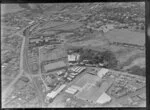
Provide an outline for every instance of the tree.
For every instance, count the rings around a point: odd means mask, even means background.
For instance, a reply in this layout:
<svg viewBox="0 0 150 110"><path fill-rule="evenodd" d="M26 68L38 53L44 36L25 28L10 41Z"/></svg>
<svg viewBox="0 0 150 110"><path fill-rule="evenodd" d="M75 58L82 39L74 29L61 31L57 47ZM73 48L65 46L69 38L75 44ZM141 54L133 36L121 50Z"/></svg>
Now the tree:
<svg viewBox="0 0 150 110"><path fill-rule="evenodd" d="M97 63L99 63L103 61L101 52L100 52L96 53L95 59L99 62Z"/></svg>
<svg viewBox="0 0 150 110"><path fill-rule="evenodd" d="M112 54L114 53L108 50L107 50L103 52L102 55L103 62L107 62L107 65L105 65L109 68L113 68L116 67L118 62L114 54Z"/></svg>
<svg viewBox="0 0 150 110"><path fill-rule="evenodd" d="M134 66L128 70L131 71L132 74L140 75L141 76L145 76L146 75L145 68L141 68L138 66Z"/></svg>
<svg viewBox="0 0 150 110"><path fill-rule="evenodd" d="M141 27L141 30L144 30L145 28L145 26L143 24Z"/></svg>
<svg viewBox="0 0 150 110"><path fill-rule="evenodd" d="M37 73L39 69L39 65L37 63L33 63L35 64L32 64L32 70L35 74L36 71Z"/></svg>

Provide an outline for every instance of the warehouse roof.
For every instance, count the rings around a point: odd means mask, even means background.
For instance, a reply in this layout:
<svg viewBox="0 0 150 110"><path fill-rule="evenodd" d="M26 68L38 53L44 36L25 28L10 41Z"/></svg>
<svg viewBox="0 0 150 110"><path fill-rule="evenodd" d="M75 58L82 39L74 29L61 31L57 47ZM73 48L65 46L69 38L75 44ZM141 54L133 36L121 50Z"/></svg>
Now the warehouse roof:
<svg viewBox="0 0 150 110"><path fill-rule="evenodd" d="M72 55L68 55L68 61L75 61L79 60L80 55L78 54L70 54Z"/></svg>
<svg viewBox="0 0 150 110"><path fill-rule="evenodd" d="M97 74L101 79L109 70L105 68L103 68L99 71L98 72Z"/></svg>

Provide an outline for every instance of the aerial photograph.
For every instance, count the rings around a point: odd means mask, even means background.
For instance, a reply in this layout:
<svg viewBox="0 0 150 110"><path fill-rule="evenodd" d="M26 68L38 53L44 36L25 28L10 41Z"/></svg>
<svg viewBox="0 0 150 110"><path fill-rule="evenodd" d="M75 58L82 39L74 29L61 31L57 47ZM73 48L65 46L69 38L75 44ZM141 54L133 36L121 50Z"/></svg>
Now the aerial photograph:
<svg viewBox="0 0 150 110"><path fill-rule="evenodd" d="M1 4L1 98L2 108L85 108L90 107L92 108L97 107L101 108L112 107L146 107L146 72L145 37L145 2L86 2L84 3L27 3Z"/></svg>

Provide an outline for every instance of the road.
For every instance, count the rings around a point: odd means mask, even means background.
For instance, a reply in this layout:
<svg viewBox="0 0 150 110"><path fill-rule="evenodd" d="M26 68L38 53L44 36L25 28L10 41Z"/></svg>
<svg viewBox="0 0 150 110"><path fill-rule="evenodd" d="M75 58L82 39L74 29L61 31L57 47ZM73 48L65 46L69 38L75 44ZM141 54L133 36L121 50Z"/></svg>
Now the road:
<svg viewBox="0 0 150 110"><path fill-rule="evenodd" d="M29 41L28 38L30 35L32 31L33 30L30 30L31 27L36 26L38 25L35 23L33 23L33 24L27 27L23 30L23 35L20 36L24 36L23 39L23 41L20 54L20 71L18 75L16 77L11 83L11 84L7 86L7 87L2 93L2 99L4 99L7 94L8 93L10 88L14 85L23 74L24 73L26 74L28 78L32 81L34 86L37 91L38 94L36 95L39 97L40 107L42 107L41 97L42 99L41 95L40 91L39 91L37 86L32 77L32 74L29 68L27 60L27 56L28 42ZM16 33L15 34L15 35L20 33L21 35L20 31Z"/></svg>
<svg viewBox="0 0 150 110"><path fill-rule="evenodd" d="M18 31L18 32L11 35L12 36L16 35L23 36L23 40L21 48L20 57L20 69L19 67L20 71L19 69L20 72L19 73L11 83L2 91L2 97L5 97L9 90L16 82L22 75L23 73L23 54L25 50L24 46L27 42L24 36L19 34L21 33L20 32L26 29L27 28L29 27L27 27L25 28L20 31Z"/></svg>
<svg viewBox="0 0 150 110"><path fill-rule="evenodd" d="M44 102L43 102L44 100L42 95L42 91L40 91L36 83L33 78L35 76L33 76L28 64L27 57L28 59L28 47L29 39L28 39L32 33L32 32L36 27L37 29L37 26L41 24L35 22L34 23L28 26L20 31L19 30L16 34L15 32L14 35L21 35L19 36L23 37L23 42L21 47L20 58L20 71L18 75L16 77L12 82L10 85L9 84L5 90L3 90L2 95L2 99L6 97L4 96L7 96L7 94L9 91L9 89L13 87L13 86L23 74L24 72L29 79L30 79L33 84L34 88L35 87L40 104L40 105L38 106L43 107ZM58 27L56 26L52 27L50 28L53 28Z"/></svg>
<svg viewBox="0 0 150 110"><path fill-rule="evenodd" d="M37 25L32 25L31 27L27 28L27 30L25 30L23 34L24 34L26 41L25 39L26 43L24 46L23 59L23 68L27 76L33 84L33 85L36 90L39 102L39 106L42 107L43 103L44 102L40 99L43 99L42 94L42 93L39 89L36 83L33 78L32 73L29 67L28 60L27 61L28 57L28 52L27 54L28 50L28 46L29 40L28 38L31 34L33 29L35 28L40 24L35 24ZM32 30L29 29L32 28ZM34 26L34 28L32 27Z"/></svg>

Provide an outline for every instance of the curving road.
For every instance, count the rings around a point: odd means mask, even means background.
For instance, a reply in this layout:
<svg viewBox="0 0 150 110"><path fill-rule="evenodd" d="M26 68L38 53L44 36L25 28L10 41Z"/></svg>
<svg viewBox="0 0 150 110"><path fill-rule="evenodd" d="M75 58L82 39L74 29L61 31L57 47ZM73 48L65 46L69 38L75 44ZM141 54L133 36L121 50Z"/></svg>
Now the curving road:
<svg viewBox="0 0 150 110"><path fill-rule="evenodd" d="M8 93L10 88L14 85L23 74L24 73L26 74L29 79L33 82L33 86L34 86L37 92L37 96L40 98L38 98L40 103L39 104L40 107L42 107L42 102L41 98L42 99L41 95L42 95L37 86L34 80L33 79L32 74L29 68L27 60L27 52L29 39L28 38L32 32L32 30L30 30L31 28L34 29L33 27L36 27L40 24L34 23L24 29L23 31L23 35L20 36L24 36L23 39L23 41L20 54L20 72L16 77L11 83L10 86L9 84L5 90L3 90L2 95L2 99L3 99L7 96L7 92Z"/></svg>
<svg viewBox="0 0 150 110"><path fill-rule="evenodd" d="M28 50L29 38L34 30L35 30L36 27L40 25L40 23L35 22L33 23L27 27L23 29L21 29L23 30L16 33L24 38L23 39L23 40L21 48L20 57L20 72L16 77L11 83L10 86L9 84L5 90L3 90L2 95L2 100L6 97L9 92L10 88L14 87L13 86L23 74L24 72L28 78L29 78L36 90L39 102L39 107L43 107L44 103L44 100L42 95L42 91L40 91L36 83L36 81L34 81L34 75L32 75L32 73L29 67L28 62ZM55 26L53 27L49 27L52 29L57 27L59 26Z"/></svg>
<svg viewBox="0 0 150 110"><path fill-rule="evenodd" d="M23 40L21 48L20 57L20 69L19 67L20 71L19 69L20 72L10 84L5 88L2 92L3 95L2 95L4 98L7 92L8 90L9 92L9 87L10 89L13 85L14 84L15 84L18 79L22 76L23 72L23 55L25 48L24 50L24 46L27 42L25 38L25 36L19 34L22 34L20 32L25 30L29 27L26 27L26 28L10 36L12 36L18 34L18 35L23 37Z"/></svg>
<svg viewBox="0 0 150 110"><path fill-rule="evenodd" d="M23 70L26 74L28 78L32 81L33 85L36 90L39 102L39 106L42 107L43 105L43 100L41 99L43 99L42 95L42 91L40 91L36 83L33 78L31 70L29 69L28 60L27 61L28 57L28 49L29 39L28 39L32 33L33 29L37 27L39 24L34 24L30 26L23 32L25 33L23 33L25 37L25 41L23 55L23 62L22 67L23 65Z"/></svg>

